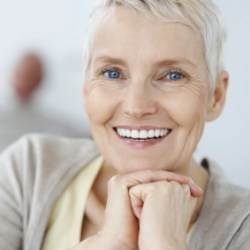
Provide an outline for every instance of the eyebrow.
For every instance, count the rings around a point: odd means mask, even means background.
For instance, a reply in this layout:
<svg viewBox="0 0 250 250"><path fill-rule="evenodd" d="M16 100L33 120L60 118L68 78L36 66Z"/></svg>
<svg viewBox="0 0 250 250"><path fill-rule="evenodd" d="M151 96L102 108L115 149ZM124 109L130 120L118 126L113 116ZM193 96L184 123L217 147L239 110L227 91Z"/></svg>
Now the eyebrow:
<svg viewBox="0 0 250 250"><path fill-rule="evenodd" d="M163 60L156 63L157 66L165 66L165 65L169 66L174 65L187 64L193 67L196 67L195 63L194 63L191 61L185 58L177 57L178 58Z"/></svg>
<svg viewBox="0 0 250 250"><path fill-rule="evenodd" d="M173 65L188 64L193 67L196 67L195 63L185 58L179 57L178 57L171 59L167 59L161 60L155 63L155 66L169 66ZM103 62L107 62L113 64L117 64L126 65L126 63L123 59L109 56L107 55L103 55L96 57L95 60Z"/></svg>
<svg viewBox="0 0 250 250"><path fill-rule="evenodd" d="M103 56L99 56L95 58L96 61L109 62L107 63L118 64L126 64L126 62L122 59L109 56L105 55L101 55Z"/></svg>

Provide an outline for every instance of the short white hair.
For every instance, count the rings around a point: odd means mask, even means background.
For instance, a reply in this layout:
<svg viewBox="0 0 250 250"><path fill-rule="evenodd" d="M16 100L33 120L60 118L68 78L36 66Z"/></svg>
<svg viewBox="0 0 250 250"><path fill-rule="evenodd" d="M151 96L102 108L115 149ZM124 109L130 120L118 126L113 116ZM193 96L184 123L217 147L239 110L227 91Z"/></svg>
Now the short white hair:
<svg viewBox="0 0 250 250"><path fill-rule="evenodd" d="M99 0L97 3L90 16L89 22L88 33L86 39L84 58L84 71L85 77L88 75L91 62L91 57L93 48L93 44L96 28L103 19L108 10L120 6L125 6L140 14L153 18L161 22L176 21L184 23L199 32L203 40L204 46L204 56L206 61L210 83L212 89L215 87L219 73L224 69L223 48L226 37L226 30L218 9L213 0Z"/></svg>

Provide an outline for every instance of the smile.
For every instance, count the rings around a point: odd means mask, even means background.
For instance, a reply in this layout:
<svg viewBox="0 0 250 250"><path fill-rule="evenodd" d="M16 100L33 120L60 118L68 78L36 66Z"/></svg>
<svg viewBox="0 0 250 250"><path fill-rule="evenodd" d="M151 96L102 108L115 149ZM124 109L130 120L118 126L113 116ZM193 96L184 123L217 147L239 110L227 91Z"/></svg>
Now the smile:
<svg viewBox="0 0 250 250"><path fill-rule="evenodd" d="M146 140L159 139L164 137L168 135L171 131L171 129L165 129L167 128L159 129L147 129L149 130L144 129L140 130L134 129L116 128L115 130L120 137L129 139L138 140Z"/></svg>

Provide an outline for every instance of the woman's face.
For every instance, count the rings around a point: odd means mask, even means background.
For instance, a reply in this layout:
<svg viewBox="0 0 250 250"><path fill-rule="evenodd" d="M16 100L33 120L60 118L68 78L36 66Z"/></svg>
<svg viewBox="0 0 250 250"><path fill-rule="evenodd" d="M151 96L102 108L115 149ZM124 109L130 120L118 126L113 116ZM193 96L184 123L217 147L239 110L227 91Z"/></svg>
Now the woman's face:
<svg viewBox="0 0 250 250"><path fill-rule="evenodd" d="M94 49L91 58L90 75L85 84L85 105L94 138L107 164L113 167L119 172L125 173L145 169L163 169L183 173L187 171L193 153L201 136L207 116L209 99L209 85L206 64L204 58L203 44L199 35L189 27L181 23L171 22L160 24L135 15L132 11L124 7L120 7L114 12L108 14L106 19L98 27L93 45Z"/></svg>

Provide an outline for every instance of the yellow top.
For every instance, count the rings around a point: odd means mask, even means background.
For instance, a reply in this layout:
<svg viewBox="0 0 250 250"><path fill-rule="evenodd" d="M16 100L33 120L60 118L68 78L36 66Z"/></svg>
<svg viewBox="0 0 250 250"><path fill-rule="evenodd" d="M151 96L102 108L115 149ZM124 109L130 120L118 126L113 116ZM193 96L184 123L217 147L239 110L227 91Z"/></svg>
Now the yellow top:
<svg viewBox="0 0 250 250"><path fill-rule="evenodd" d="M88 195L94 181L101 167L103 160L104 159L100 156L91 162L81 171L69 185L60 197L56 203L54 207L50 216L49 221L47 226L45 238L41 250L54 250L58 249L63 250L67 250L71 248L80 243L82 223L83 217Z"/></svg>
<svg viewBox="0 0 250 250"><path fill-rule="evenodd" d="M196 226L196 224L195 222L188 232L187 237L186 235L186 240L187 244L188 244L191 238L193 232Z"/></svg>
<svg viewBox="0 0 250 250"><path fill-rule="evenodd" d="M58 249L63 250L67 250L75 246L80 243L81 237L81 232L84 212L89 192L90 192L93 183L101 167L103 160L102 156L99 156L91 162L77 175L65 190L56 203L54 207L50 216L46 231L46 233L41 250L54 250ZM194 227L194 225L187 235L187 242L189 242Z"/></svg>

